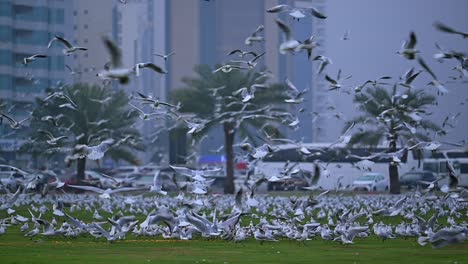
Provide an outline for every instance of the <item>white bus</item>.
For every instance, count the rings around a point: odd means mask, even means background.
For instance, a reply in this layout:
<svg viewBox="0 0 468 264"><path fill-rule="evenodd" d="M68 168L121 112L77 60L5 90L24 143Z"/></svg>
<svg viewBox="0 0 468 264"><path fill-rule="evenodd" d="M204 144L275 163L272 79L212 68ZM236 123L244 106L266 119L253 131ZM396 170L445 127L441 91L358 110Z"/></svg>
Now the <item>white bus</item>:
<svg viewBox="0 0 468 264"><path fill-rule="evenodd" d="M344 145L335 145L329 149L330 143L311 143L302 145L310 150L311 154L306 156L302 155L298 150L297 145L290 144L273 146L277 149L271 156L265 158L256 165L255 174L272 175L278 174L283 168L286 162L294 163L298 163L298 167L305 171L314 172L314 162L318 163L321 169L321 176L319 180L318 185L325 189L334 189L339 186L346 187L351 187L353 181L364 174L370 172L382 174L388 181L388 168L389 158L376 158L369 160L374 163L365 167L366 163L352 155L363 157L376 153L384 152L388 149L384 147L369 148L361 147L348 148ZM410 151L406 159L402 159L402 161L399 165L399 175L418 167L418 161L416 161Z"/></svg>
<svg viewBox="0 0 468 264"><path fill-rule="evenodd" d="M454 150L449 150L445 151L455 170L455 173L458 177L458 186L468 187L468 151L465 149L456 149ZM423 170L432 171L438 178L443 177L444 179L439 182L439 187L448 183L448 174L446 165L447 161L445 157L442 152L436 152L429 157L423 159Z"/></svg>

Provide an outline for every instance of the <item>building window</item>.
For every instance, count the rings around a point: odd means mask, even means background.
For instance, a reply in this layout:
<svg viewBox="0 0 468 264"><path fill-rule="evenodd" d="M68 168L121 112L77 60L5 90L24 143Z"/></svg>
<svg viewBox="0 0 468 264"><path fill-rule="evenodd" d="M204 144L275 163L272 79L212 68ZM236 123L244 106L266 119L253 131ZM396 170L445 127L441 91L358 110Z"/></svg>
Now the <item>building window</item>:
<svg viewBox="0 0 468 264"><path fill-rule="evenodd" d="M86 23L84 26L84 29L88 29L88 25Z"/></svg>
<svg viewBox="0 0 468 264"><path fill-rule="evenodd" d="M88 14L88 10L86 8L84 11L85 16L86 15Z"/></svg>
<svg viewBox="0 0 468 264"><path fill-rule="evenodd" d="M74 30L77 30L78 28L77 24L76 26L75 24L73 27Z"/></svg>
<svg viewBox="0 0 468 264"><path fill-rule="evenodd" d="M73 12L74 17L75 15L76 17L78 13L75 9Z"/></svg>

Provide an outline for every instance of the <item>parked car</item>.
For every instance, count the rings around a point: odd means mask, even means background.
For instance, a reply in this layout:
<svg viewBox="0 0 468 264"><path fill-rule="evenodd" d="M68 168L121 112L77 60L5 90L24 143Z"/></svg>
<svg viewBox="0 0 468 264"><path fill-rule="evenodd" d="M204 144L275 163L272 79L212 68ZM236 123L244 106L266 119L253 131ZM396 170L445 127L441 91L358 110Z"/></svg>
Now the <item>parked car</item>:
<svg viewBox="0 0 468 264"><path fill-rule="evenodd" d="M388 181L382 174L378 173L367 173L361 176L360 176L353 182L352 186L352 190L356 191L361 190L370 192L371 191L386 191L389 189L389 185Z"/></svg>
<svg viewBox="0 0 468 264"><path fill-rule="evenodd" d="M424 188L428 186L429 185L421 182L422 181L426 182L430 182L435 181L436 177L433 172L427 171L411 171L406 173L401 176L400 181L401 186L405 186L409 189L415 188L417 186L424 187Z"/></svg>

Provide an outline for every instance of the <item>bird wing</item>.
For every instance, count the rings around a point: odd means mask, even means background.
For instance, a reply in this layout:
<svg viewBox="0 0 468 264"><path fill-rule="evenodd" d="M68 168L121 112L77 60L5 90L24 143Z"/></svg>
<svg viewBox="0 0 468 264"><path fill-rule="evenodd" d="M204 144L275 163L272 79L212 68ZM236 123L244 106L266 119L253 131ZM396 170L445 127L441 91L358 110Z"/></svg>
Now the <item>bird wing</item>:
<svg viewBox="0 0 468 264"><path fill-rule="evenodd" d="M61 37L56 35L55 37L57 41L61 42L64 45L68 48L73 48L73 46L65 39Z"/></svg>
<svg viewBox="0 0 468 264"><path fill-rule="evenodd" d="M158 66L153 63L141 63L143 64L138 64L138 67L141 68L149 68L156 72L160 73L161 74L165 74L168 72L162 69L162 68Z"/></svg>
<svg viewBox="0 0 468 264"><path fill-rule="evenodd" d="M254 62L264 55L265 55L266 52L261 53L260 55L258 55L251 60L252 64Z"/></svg>
<svg viewBox="0 0 468 264"><path fill-rule="evenodd" d="M331 76L325 75L325 79L329 82L333 84L338 84L336 83L338 82L330 77Z"/></svg>
<svg viewBox="0 0 468 264"><path fill-rule="evenodd" d="M252 36L255 37L256 35L264 30L264 25L259 25L256 30L252 33Z"/></svg>
<svg viewBox="0 0 468 264"><path fill-rule="evenodd" d="M416 36L414 32L412 31L410 34L410 38L408 43L407 41L406 47L409 49L413 49L415 46L417 42Z"/></svg>
<svg viewBox="0 0 468 264"><path fill-rule="evenodd" d="M320 19L326 19L327 17L327 16L319 11L315 8L314 7L310 7L310 11L312 15L312 16L316 17Z"/></svg>
<svg viewBox="0 0 468 264"><path fill-rule="evenodd" d="M292 36L290 28L281 20L279 19L277 19L275 20L278 26L283 32L285 35L286 40L292 40Z"/></svg>
<svg viewBox="0 0 468 264"><path fill-rule="evenodd" d="M291 7L289 5L283 4L279 4L281 5L277 5L270 8L266 10L266 12L271 13L278 13L287 11L291 10Z"/></svg>
<svg viewBox="0 0 468 264"><path fill-rule="evenodd" d="M435 74L433 72L428 66L425 62L421 57L418 57L418 62L421 66L422 67L435 79L433 80L437 80L437 78Z"/></svg>
<svg viewBox="0 0 468 264"><path fill-rule="evenodd" d="M111 56L111 63L114 68L119 67L122 65L122 60L121 62L122 56L120 48L109 38L110 37L104 36L103 39L103 41Z"/></svg>
<svg viewBox="0 0 468 264"><path fill-rule="evenodd" d="M296 86L287 78L286 78L285 82L288 88L293 91L293 92L297 94L298 92L299 94L299 92Z"/></svg>
<svg viewBox="0 0 468 264"><path fill-rule="evenodd" d="M237 50L234 50L228 53L228 56L238 53L242 53L243 52L239 49L235 49Z"/></svg>
<svg viewBox="0 0 468 264"><path fill-rule="evenodd" d="M36 55L32 55L31 58L46 58L49 56L42 54L34 54Z"/></svg>
<svg viewBox="0 0 468 264"><path fill-rule="evenodd" d="M447 33L458 34L459 34L465 37L466 35L466 33L461 32L454 29L440 22L435 22L434 25L434 27L440 31Z"/></svg>
<svg viewBox="0 0 468 264"><path fill-rule="evenodd" d="M104 193L104 190L101 189L93 186L88 186L72 185L66 185L73 188L74 188L90 191L91 191L98 193L102 193L100 194Z"/></svg>

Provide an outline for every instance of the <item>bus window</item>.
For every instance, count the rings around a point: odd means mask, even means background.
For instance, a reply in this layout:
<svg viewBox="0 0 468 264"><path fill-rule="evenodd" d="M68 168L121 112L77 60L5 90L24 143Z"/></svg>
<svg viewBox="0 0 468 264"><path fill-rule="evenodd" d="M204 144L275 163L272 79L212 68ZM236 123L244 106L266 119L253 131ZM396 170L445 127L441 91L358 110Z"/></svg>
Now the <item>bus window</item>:
<svg viewBox="0 0 468 264"><path fill-rule="evenodd" d="M460 173L464 174L468 174L468 163L460 163Z"/></svg>
<svg viewBox="0 0 468 264"><path fill-rule="evenodd" d="M438 173L438 163L434 162L425 162L423 165L423 170L428 171L435 172L433 173Z"/></svg>
<svg viewBox="0 0 468 264"><path fill-rule="evenodd" d="M445 173L447 172L446 161L442 162L440 162L440 168L439 166L440 170L439 173Z"/></svg>

